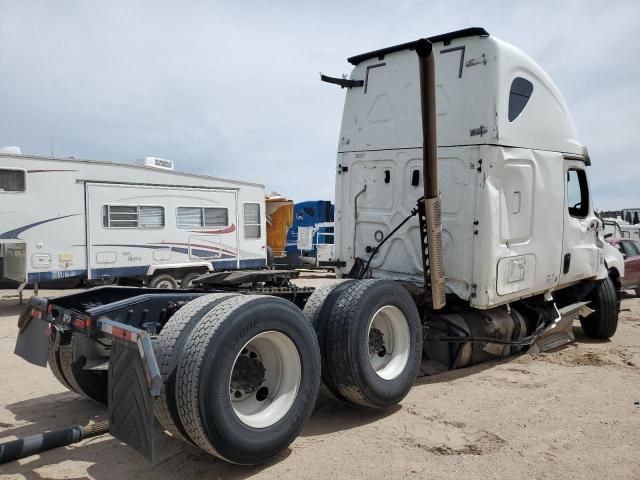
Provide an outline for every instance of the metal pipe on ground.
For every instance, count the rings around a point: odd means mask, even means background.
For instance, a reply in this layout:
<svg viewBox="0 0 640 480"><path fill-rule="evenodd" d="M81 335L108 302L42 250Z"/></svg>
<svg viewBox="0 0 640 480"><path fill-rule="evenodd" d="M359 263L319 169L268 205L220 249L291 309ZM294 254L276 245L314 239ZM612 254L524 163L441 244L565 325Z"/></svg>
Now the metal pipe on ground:
<svg viewBox="0 0 640 480"><path fill-rule="evenodd" d="M5 463L49 450L69 445L80 441L84 439L101 435L109 432L109 425L108 421L97 422L97 423L84 426L76 425L53 431L49 431L10 441L0 444L0 464Z"/></svg>

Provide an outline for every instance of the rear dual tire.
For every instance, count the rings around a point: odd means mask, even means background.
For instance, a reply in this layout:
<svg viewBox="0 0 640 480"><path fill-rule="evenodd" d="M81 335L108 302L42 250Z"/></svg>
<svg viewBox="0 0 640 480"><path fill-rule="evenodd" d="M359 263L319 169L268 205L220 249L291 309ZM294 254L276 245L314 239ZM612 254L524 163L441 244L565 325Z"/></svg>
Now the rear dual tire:
<svg viewBox="0 0 640 480"><path fill-rule="evenodd" d="M55 378L64 386L69 390L77 393L66 379L62 371L62 367L60 355L60 335L56 330L52 330L50 334L48 346L48 365Z"/></svg>
<svg viewBox="0 0 640 480"><path fill-rule="evenodd" d="M95 402L107 406L108 388L108 375L106 370L97 370L85 369L87 358L81 354L83 350L80 344L82 340L76 333L61 334L53 329L49 342L49 354L48 363L53 374L66 388Z"/></svg>
<svg viewBox="0 0 640 480"><path fill-rule="evenodd" d="M202 296L188 303L178 310L167 322L162 329L155 344L155 354L158 361L163 383L160 395L155 399L154 408L156 417L163 428L177 438L186 442L190 441L180 421L177 406L175 383L176 371L180 355L184 345L197 323L210 311L223 301L236 295L232 293L216 293Z"/></svg>
<svg viewBox="0 0 640 480"><path fill-rule="evenodd" d="M323 371L322 378L327 388L339 398L361 406L383 408L397 404L406 396L412 386L417 374L421 357L423 336L420 316L413 298L400 283L386 280L353 280L319 291L317 299L310 298L305 311L316 328L321 348ZM324 302L318 307L321 295L325 296Z"/></svg>
<svg viewBox="0 0 640 480"><path fill-rule="evenodd" d="M321 377L322 381L327 388L333 395L342 400L346 400L342 395L329 374L329 367L327 363L327 357L324 352L326 351L326 333L328 320L335 303L342 292L357 280L349 279L342 281L338 281L318 287L308 299L304 307L303 312L307 317L311 323L316 333L321 354Z"/></svg>
<svg viewBox="0 0 640 480"><path fill-rule="evenodd" d="M320 354L314 331L300 310L288 301L275 297L233 294L225 298L209 295L201 298L200 306L186 310L192 302L183 307L181 318L169 320L167 338L157 354L161 367L177 362L174 372L166 377L163 390L166 406L161 408L162 397L156 404L156 413L163 426L179 437L192 443L209 453L233 463L246 465L264 463L285 449L298 435L311 413L317 396L320 379Z"/></svg>

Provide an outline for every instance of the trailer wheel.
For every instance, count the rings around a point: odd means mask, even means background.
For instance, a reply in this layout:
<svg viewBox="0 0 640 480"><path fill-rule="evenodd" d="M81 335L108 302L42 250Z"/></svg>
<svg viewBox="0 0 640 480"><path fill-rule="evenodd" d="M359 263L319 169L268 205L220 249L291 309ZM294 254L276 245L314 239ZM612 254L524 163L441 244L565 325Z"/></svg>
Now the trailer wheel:
<svg viewBox="0 0 640 480"><path fill-rule="evenodd" d="M333 395L342 400L346 400L340 393L328 373L328 367L326 361L326 349L325 345L326 337L326 325L334 305L340 293L346 288L356 281L352 279L338 281L318 287L307 300L303 312L311 322L316 332L321 354L321 376L322 380L325 385Z"/></svg>
<svg viewBox="0 0 640 480"><path fill-rule="evenodd" d="M82 395L95 402L106 405L108 401L108 374L107 370L88 370L84 369L87 358L79 353L81 351L78 334L72 333L69 343L60 344L60 363L64 377L72 388L72 390Z"/></svg>
<svg viewBox="0 0 640 480"><path fill-rule="evenodd" d="M192 282L197 278L204 274L203 273L195 272L190 272L192 273L187 273L182 279L180 283L180 288L183 289L189 289L193 288Z"/></svg>
<svg viewBox="0 0 640 480"><path fill-rule="evenodd" d="M416 377L422 352L422 328L419 314L414 301L406 289L396 282L387 280L364 280L354 282L341 292L332 309L326 328L325 353L328 376L343 397L354 404L378 408L388 407L401 401L409 391Z"/></svg>
<svg viewBox="0 0 640 480"><path fill-rule="evenodd" d="M320 378L320 357L315 332L300 310L293 304L281 298L253 295L228 298L206 314L193 331L183 349L177 372L177 403L181 421L190 439L198 446L209 453L233 463L246 465L264 463L285 449L299 434L311 413L318 393Z"/></svg>
<svg viewBox="0 0 640 480"><path fill-rule="evenodd" d="M181 352L188 337L195 326L202 318L207 313L222 301L236 295L235 293L215 293L200 297L188 303L181 308L169 319L160 332L155 347L155 354L158 361L163 383L160 395L154 402L155 415L163 428L179 439L191 443L180 421L176 401L176 369Z"/></svg>
<svg viewBox="0 0 640 480"><path fill-rule="evenodd" d="M607 339L613 336L617 329L619 309L619 301L615 286L611 278L608 277L598 282L589 297L592 303L591 305L595 311L586 318L580 318L581 325L585 334L593 338Z"/></svg>
<svg viewBox="0 0 640 480"><path fill-rule="evenodd" d="M168 274L157 274L152 277L148 284L148 288L171 289L178 289L178 284L174 277Z"/></svg>
<svg viewBox="0 0 640 480"><path fill-rule="evenodd" d="M266 253L267 269L274 270L275 268L275 258L273 250L271 247L267 246L266 251Z"/></svg>
<svg viewBox="0 0 640 480"><path fill-rule="evenodd" d="M80 392L75 391L66 379L62 371L62 367L60 357L60 344L63 340L59 339L58 345L56 345L56 341L60 334L54 329L52 329L49 340L48 349L48 365L55 378L70 391L81 394Z"/></svg>

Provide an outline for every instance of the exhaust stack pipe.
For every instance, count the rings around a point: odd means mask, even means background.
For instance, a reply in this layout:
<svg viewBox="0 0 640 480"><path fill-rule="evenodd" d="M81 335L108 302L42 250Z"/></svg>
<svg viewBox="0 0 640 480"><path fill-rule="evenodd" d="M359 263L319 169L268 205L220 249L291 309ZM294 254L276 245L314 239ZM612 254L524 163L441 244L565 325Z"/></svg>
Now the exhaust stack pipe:
<svg viewBox="0 0 640 480"><path fill-rule="evenodd" d="M432 307L437 310L443 308L446 303L442 246L441 204L437 184L437 146L436 123L435 78L435 64L431 42L426 39L421 39L416 42L415 49L419 59L420 91L423 144L423 173L424 197L419 201L420 215L420 220L425 288L430 284L432 296Z"/></svg>

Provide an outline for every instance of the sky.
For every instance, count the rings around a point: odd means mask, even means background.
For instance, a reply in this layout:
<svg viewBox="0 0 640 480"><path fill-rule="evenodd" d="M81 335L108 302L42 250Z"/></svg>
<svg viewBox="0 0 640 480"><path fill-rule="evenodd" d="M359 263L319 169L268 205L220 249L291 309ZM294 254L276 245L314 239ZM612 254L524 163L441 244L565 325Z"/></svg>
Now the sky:
<svg viewBox="0 0 640 480"><path fill-rule="evenodd" d="M466 27L477 26L525 51L551 75L570 106L582 143L588 146L591 158L590 182L597 210L640 206L640 172L636 141L640 135L640 1L429 1L405 0L258 2L174 1L0 0L0 146L17 145L23 153L127 162L151 155L174 160L177 170L258 182L295 200L333 199L335 162L345 90L319 82L319 72L334 76L350 73L347 56Z"/></svg>

